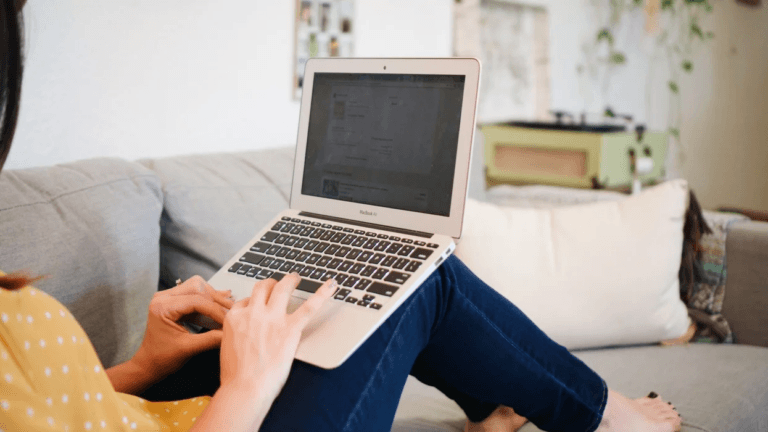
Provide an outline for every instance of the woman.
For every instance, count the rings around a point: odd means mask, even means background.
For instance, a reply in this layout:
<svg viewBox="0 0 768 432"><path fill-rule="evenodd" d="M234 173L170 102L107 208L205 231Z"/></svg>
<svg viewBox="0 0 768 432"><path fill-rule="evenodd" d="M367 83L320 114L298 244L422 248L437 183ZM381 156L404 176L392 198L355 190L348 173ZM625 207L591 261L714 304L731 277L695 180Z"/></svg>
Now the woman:
<svg viewBox="0 0 768 432"><path fill-rule="evenodd" d="M479 280L456 257L446 261L341 367L325 371L294 359L302 329L335 290L335 281L329 280L294 313L286 314L287 303L300 278L294 274L277 281L270 279L255 283L251 297L236 303L197 276L170 290L157 293L151 301L146 333L141 347L130 361L104 371L82 328L58 301L29 286L33 281L19 274L0 277L0 430L189 430L193 431L389 430L407 374L441 390L460 405L468 417L467 430L516 430L526 418L546 430L579 431L672 431L680 427L680 419L673 407L654 395L632 401L610 390L599 376L540 331L522 312ZM0 169L8 156L18 114L22 70L18 2L3 0L0 22L2 27ZM214 376L212 395L168 402L151 402L135 396L167 384L207 352L220 354L220 378L209 367L196 370L201 380ZM223 324L223 329L195 335L187 333L176 321L192 312L202 313Z"/></svg>

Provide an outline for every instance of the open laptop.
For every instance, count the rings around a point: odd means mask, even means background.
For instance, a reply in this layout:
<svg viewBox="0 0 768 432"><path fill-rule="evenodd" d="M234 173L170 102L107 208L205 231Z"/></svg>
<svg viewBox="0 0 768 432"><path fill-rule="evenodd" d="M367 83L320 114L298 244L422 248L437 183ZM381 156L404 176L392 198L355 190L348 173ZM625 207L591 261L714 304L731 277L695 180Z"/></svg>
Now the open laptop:
<svg viewBox="0 0 768 432"><path fill-rule="evenodd" d="M306 66L289 209L277 215L208 281L219 290L231 289L236 301L251 295L255 279L278 278L297 271L303 279L290 301L289 312L294 310L332 276L340 287L303 332L295 358L328 370L341 365L453 251L461 235L475 122L480 66L477 59L441 59L310 59Z"/></svg>

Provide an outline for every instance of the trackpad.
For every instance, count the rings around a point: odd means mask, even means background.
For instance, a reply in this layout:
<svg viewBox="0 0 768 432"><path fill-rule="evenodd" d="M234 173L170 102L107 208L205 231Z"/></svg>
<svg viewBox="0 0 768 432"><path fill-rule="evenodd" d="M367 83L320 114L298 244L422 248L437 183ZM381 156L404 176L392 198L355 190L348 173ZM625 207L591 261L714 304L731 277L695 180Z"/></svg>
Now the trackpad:
<svg viewBox="0 0 768 432"><path fill-rule="evenodd" d="M287 313L290 314L292 313L300 307L306 300L304 299L293 296L291 296L290 299L287 310Z"/></svg>

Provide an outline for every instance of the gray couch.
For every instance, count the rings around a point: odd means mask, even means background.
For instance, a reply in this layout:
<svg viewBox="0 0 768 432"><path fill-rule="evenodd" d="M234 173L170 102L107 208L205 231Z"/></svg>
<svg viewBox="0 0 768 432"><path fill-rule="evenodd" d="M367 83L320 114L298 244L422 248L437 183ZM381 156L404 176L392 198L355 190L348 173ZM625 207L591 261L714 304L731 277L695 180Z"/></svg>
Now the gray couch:
<svg viewBox="0 0 768 432"><path fill-rule="evenodd" d="M257 152L180 157L132 162L114 159L95 159L57 166L2 172L0 184L0 270L24 269L49 277L37 284L69 307L88 333L105 367L129 359L142 339L148 301L159 286L171 286L176 279L199 274L208 278L272 216L287 206L293 149L276 149ZM674 347L644 346L582 351L574 353L603 376L612 388L636 398L654 390L675 403L685 419L683 431L768 431L768 271L768 223L746 222L734 225L727 239L728 280L724 308L738 345L694 344ZM459 407L436 390L409 378L397 414L393 431L460 431L465 419ZM531 423L522 429L527 432L538 430Z"/></svg>

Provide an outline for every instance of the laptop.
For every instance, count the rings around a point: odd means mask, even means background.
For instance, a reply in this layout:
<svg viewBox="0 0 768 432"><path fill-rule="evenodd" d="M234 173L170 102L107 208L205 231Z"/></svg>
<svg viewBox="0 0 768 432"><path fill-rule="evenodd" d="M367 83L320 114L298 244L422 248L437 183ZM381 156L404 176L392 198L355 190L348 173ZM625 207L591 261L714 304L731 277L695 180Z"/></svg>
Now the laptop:
<svg viewBox="0 0 768 432"><path fill-rule="evenodd" d="M455 242L461 236L476 115L480 65L477 59L446 58L442 59L311 59L306 64L289 208L278 215L251 239L208 282L219 290L231 289L236 301L249 296L257 279L280 279L290 272L298 272L303 280L290 298L289 313L296 309L329 278L336 278L339 288L303 332L295 358L328 370L340 366L426 279L455 250Z"/></svg>

